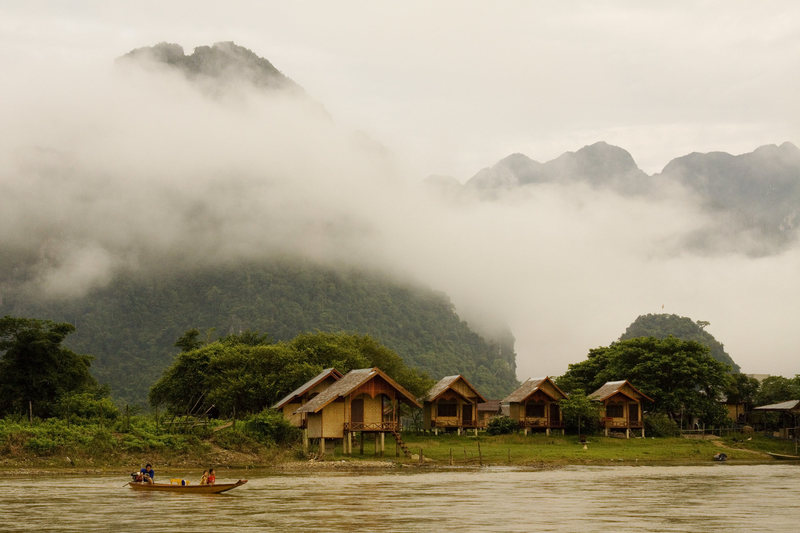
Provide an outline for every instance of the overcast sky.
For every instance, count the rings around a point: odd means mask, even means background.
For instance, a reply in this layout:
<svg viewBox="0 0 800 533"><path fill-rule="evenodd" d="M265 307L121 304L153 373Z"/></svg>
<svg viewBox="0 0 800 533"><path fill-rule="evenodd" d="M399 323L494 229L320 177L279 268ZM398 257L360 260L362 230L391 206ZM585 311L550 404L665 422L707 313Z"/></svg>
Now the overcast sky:
<svg viewBox="0 0 800 533"><path fill-rule="evenodd" d="M626 148L647 173L659 172L669 160L693 151L750 152L759 145L789 141L800 144L800 3L794 2L375 2L291 2L109 1L41 2L0 2L0 87L6 96L5 115L25 106L71 106L91 116L94 99L70 96L68 87L43 87L42 68L50 69L58 81L110 69L114 58L134 48L164 41L179 43L189 53L196 46L231 40L266 58L325 106L340 128L365 132L393 152L400 176L412 185L430 174L451 175L462 181L510 153L521 152L541 162L600 140ZM614 341L638 314L665 311L712 322L709 328L746 372L798 373L796 313L800 295L798 250L771 257L664 255L657 245L685 232L704 216L691 206L651 205L581 190L560 188L494 205L471 205L468 214L452 206L422 205L412 226L398 206L396 219L383 216L394 204L377 200L375 210L356 213L354 219L389 219L376 230L385 260L448 294L467 316L487 315L509 323L518 339L519 377L563 373L567 363L582 360L589 348ZM122 259L101 237L95 236L68 262L72 270L104 270ZM95 110L99 131L115 120ZM175 136L184 138L204 127L193 123L193 131L176 128ZM58 136L52 130L32 127L30 135ZM414 193L404 190L408 204L420 205ZM227 125L245 131L253 125L234 121ZM111 168L113 162L92 160L94 165ZM308 177L322 171L308 163ZM118 119L127 124L137 118L126 115ZM241 235L241 220L230 231ZM20 124L36 121L19 114Z"/></svg>

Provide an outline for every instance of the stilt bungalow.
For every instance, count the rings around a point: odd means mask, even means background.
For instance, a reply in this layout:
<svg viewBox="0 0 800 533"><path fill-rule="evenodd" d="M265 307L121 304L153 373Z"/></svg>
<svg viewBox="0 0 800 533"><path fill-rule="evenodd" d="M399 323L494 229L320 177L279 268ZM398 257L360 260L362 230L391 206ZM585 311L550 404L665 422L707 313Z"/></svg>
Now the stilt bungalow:
<svg viewBox="0 0 800 533"><path fill-rule="evenodd" d="M542 430L549 435L553 429L560 429L563 435L564 424L561 411L558 402L568 396L548 377L542 378L530 378L503 400L502 404L508 404L510 417L518 422L525 434L533 430Z"/></svg>
<svg viewBox="0 0 800 533"><path fill-rule="evenodd" d="M317 375L287 395L271 407L274 409L283 411L284 417L297 427L306 428L306 417L305 413L296 413L297 409L327 388L332 384L342 378L342 374L334 368L327 368Z"/></svg>
<svg viewBox="0 0 800 533"><path fill-rule="evenodd" d="M409 392L378 368L352 370L295 411L307 415L307 430L304 436L304 446L308 447L308 439L315 439L319 441L320 453L324 455L327 441L342 439L344 453L351 454L353 437L360 436L360 450L363 455L364 435L373 435L375 439L375 450L382 454L384 450L385 433L393 434L399 446L403 448L400 432L399 408L401 402L417 408L422 407Z"/></svg>
<svg viewBox="0 0 800 533"><path fill-rule="evenodd" d="M645 437L642 402L646 400L652 402L653 400L634 387L628 380L620 380L606 383L587 397L592 400L602 403L603 407L601 414L601 424L607 437L611 431L624 431L626 438L630 438L631 430L640 430L641 436Z"/></svg>
<svg viewBox="0 0 800 533"><path fill-rule="evenodd" d="M439 430L456 430L459 435L466 429L473 429L476 435L480 425L478 417L478 405L486 401L484 397L461 375L454 375L443 378L431 388L423 399L423 427L427 430L432 430L438 435Z"/></svg>

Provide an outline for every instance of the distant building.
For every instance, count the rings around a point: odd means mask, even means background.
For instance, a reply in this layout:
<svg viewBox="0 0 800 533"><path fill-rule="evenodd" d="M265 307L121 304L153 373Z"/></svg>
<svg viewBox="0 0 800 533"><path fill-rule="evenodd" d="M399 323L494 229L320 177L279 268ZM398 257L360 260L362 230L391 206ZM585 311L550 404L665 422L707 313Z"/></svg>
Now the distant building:
<svg viewBox="0 0 800 533"><path fill-rule="evenodd" d="M800 400L790 400L784 402L756 407L752 410L760 412L776 412L780 414L781 418L781 428L776 435L781 438L791 439L795 439L795 432L798 425L798 419L800 419Z"/></svg>
<svg viewBox="0 0 800 533"><path fill-rule="evenodd" d="M341 379L342 375L339 371L334 368L327 368L273 405L272 408L281 410L286 418L294 425L301 428L306 428L306 417L305 413L296 413L297 409L327 388L333 383Z"/></svg>
<svg viewBox="0 0 800 533"><path fill-rule="evenodd" d="M455 429L459 434L466 429L473 429L476 433L480 424L478 413L478 405L487 401L462 375L445 376L432 387L423 399L423 429L432 430L436 433L441 429L445 431Z"/></svg>
<svg viewBox="0 0 800 533"><path fill-rule="evenodd" d="M485 402L479 403L477 407L478 413L478 422L480 427L485 428L492 419L496 417L503 416L502 404L501 400L488 400Z"/></svg>
<svg viewBox="0 0 800 533"><path fill-rule="evenodd" d="M552 429L561 429L563 435L564 425L559 403L560 400L568 397L548 376L541 378L531 378L526 381L502 401L503 405L508 405L509 416L518 422L526 435L529 431L542 430L549 435Z"/></svg>
<svg viewBox="0 0 800 533"><path fill-rule="evenodd" d="M632 429L641 431L641 436L645 437L642 402L646 400L652 402L653 400L634 387L631 383L626 380L608 382L588 396L592 400L602 403L601 424L607 437L611 431L624 431L627 439Z"/></svg>

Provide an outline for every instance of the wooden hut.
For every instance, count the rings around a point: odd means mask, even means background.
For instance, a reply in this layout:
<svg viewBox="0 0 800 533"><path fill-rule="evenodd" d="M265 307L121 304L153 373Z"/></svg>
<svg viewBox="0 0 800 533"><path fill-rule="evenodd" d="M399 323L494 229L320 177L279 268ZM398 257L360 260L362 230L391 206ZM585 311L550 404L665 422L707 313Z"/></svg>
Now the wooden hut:
<svg viewBox="0 0 800 533"><path fill-rule="evenodd" d="M606 383L588 396L592 400L602 403L603 407L601 414L601 426L604 430L604 434L608 436L611 431L624 431L626 438L630 437L630 430L641 430L641 436L645 437L642 402L646 400L652 402L653 400L634 387L628 380L620 380Z"/></svg>
<svg viewBox="0 0 800 533"><path fill-rule="evenodd" d="M376 450L383 454L385 434L390 433L394 435L397 442L402 446L400 435L399 406L402 401L413 407L422 408L413 395L378 368L366 368L351 371L295 411L307 416L307 439L318 439L320 444L320 453L325 454L326 439L343 439L343 452L352 455L352 438L359 434L361 444L360 448L362 454L365 433L375 435Z"/></svg>
<svg viewBox="0 0 800 533"><path fill-rule="evenodd" d="M423 427L427 430L433 430L437 435L440 429L446 431L455 429L459 435L464 429L474 429L476 436L479 427L478 410L478 405L486 401L484 397L461 375L445 376L429 390L423 400Z"/></svg>
<svg viewBox="0 0 800 533"><path fill-rule="evenodd" d="M301 428L306 428L306 417L305 413L296 413L297 409L327 388L333 383L342 378L342 374L334 368L327 368L317 375L287 395L271 407L282 411L285 417L294 425Z"/></svg>
<svg viewBox="0 0 800 533"><path fill-rule="evenodd" d="M549 435L552 429L561 429L563 435L564 426L562 415L558 402L568 396L548 377L542 378L530 378L501 402L507 404L510 417L518 422L526 435L529 430L543 430Z"/></svg>
<svg viewBox="0 0 800 533"><path fill-rule="evenodd" d="M503 415L502 408L502 404L501 400L487 400L487 402L479 403L477 407L478 415L478 423L480 428L486 428L492 419Z"/></svg>

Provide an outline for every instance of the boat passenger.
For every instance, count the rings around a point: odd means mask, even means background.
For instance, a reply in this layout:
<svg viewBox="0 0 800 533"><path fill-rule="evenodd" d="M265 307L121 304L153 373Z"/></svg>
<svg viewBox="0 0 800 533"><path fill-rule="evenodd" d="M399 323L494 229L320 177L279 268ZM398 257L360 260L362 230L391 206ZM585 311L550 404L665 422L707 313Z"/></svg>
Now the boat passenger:
<svg viewBox="0 0 800 533"><path fill-rule="evenodd" d="M208 472L207 484L210 485L214 485L216 480L215 471L212 467Z"/></svg>
<svg viewBox="0 0 800 533"><path fill-rule="evenodd" d="M154 471L151 464L147 463L145 467L140 470L140 474L142 475L142 481L151 484L154 482Z"/></svg>
<svg viewBox="0 0 800 533"><path fill-rule="evenodd" d="M208 484L209 472L208 470L205 470L203 473L199 484L202 485L206 485Z"/></svg>

